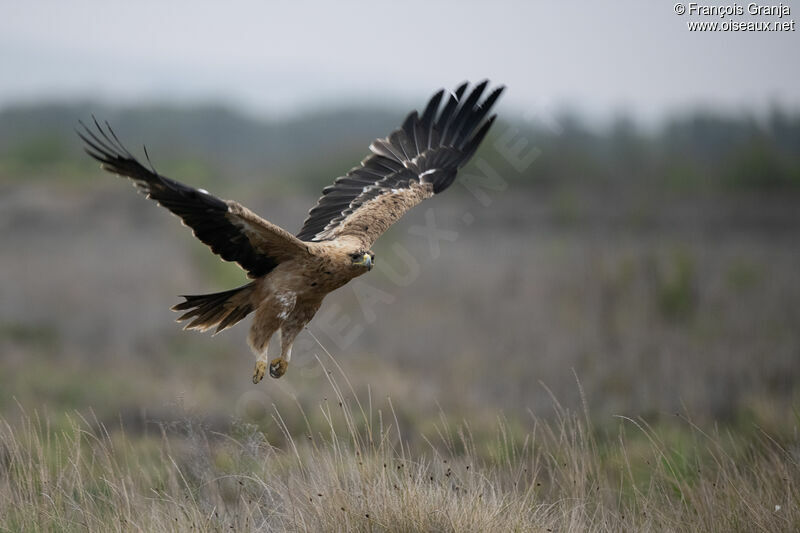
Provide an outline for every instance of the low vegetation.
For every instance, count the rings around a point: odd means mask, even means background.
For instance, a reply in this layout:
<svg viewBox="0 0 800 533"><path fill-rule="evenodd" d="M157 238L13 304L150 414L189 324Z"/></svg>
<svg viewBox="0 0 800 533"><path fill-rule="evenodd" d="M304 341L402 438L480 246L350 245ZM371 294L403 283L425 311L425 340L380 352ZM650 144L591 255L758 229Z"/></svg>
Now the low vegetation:
<svg viewBox="0 0 800 533"><path fill-rule="evenodd" d="M720 429L704 430L684 415L653 428L646 420L621 418L614 432L594 429L587 413L570 412L553 400L553 418L532 417L523 433L500 418L493 438L475 439L467 420L453 426L444 414L423 447L409 447L389 400L387 410L373 409L371 399L362 400L329 379L331 398L316 407L327 424L296 438L289 433L280 410L273 413L282 445L276 446L255 426L235 422L226 433L212 431L190 418L133 435L77 414L58 430L36 413L0 421L0 531L457 531L796 531L800 526L800 441L795 430L777 438L758 430L734 433Z"/></svg>

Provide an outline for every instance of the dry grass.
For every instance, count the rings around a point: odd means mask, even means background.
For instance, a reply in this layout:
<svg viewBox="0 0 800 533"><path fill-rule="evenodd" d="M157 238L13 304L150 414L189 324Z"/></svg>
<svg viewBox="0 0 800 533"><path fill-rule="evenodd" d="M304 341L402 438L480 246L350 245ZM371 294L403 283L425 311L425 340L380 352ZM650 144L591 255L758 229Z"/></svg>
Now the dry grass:
<svg viewBox="0 0 800 533"><path fill-rule="evenodd" d="M612 437L593 429L587 414L569 412L554 401L554 417L548 421L534 417L524 434L501 420L494 439L476 441L466 421L454 428L443 414L426 450L409 450L390 402L387 409L374 409L371 398L358 399L343 374L346 393L330 378L331 400L318 405L327 427L298 440L285 431L279 448L253 426L237 424L226 434L209 431L189 419L173 426L161 426L156 435L128 436L122 429L111 430L95 420L75 416L64 430L56 430L36 414L0 424L0 531L82 530L95 531L239 531L262 530L317 531L757 531L796 531L800 526L800 474L797 435L777 440L757 431L749 436L704 431L683 416L676 426L655 429L642 420L620 419L619 433ZM275 421L283 428L281 413L275 410Z"/></svg>

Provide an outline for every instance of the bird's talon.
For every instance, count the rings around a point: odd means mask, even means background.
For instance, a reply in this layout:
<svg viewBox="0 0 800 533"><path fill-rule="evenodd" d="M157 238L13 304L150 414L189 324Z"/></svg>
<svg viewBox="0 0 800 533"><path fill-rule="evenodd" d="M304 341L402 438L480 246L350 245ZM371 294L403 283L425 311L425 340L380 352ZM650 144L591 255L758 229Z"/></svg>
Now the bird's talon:
<svg viewBox="0 0 800 533"><path fill-rule="evenodd" d="M276 358L271 361L269 366L269 370L270 376L277 379L284 375L286 372L288 367L288 363L285 359L281 358Z"/></svg>
<svg viewBox="0 0 800 533"><path fill-rule="evenodd" d="M255 367L253 378L253 383L256 384L262 380L266 373L266 362L262 361L257 361Z"/></svg>

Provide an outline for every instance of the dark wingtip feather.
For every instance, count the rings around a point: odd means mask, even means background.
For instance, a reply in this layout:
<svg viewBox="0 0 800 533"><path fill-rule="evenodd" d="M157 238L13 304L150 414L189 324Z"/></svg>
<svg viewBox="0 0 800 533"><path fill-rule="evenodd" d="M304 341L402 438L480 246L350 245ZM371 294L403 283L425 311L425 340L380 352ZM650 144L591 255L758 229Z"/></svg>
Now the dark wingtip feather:
<svg viewBox="0 0 800 533"><path fill-rule="evenodd" d="M111 142L113 141L114 146L119 149L120 153L132 157L132 156L124 146L119 140L107 120L104 123L106 130L110 135L110 139L106 134L106 138Z"/></svg>
<svg viewBox="0 0 800 533"><path fill-rule="evenodd" d="M424 110L420 120L424 124L428 124L432 122L432 119L435 115L441 102L442 98L444 94L444 89L439 89L430 99Z"/></svg>
<svg viewBox="0 0 800 533"><path fill-rule="evenodd" d="M492 115L466 144L462 150L464 155L462 162L459 166L460 168L470 160L481 143L496 119L497 115Z"/></svg>
<svg viewBox="0 0 800 533"><path fill-rule="evenodd" d="M158 173L155 168L150 158L146 145L143 145L143 149L145 156L147 162L150 167L151 172L157 176L158 176Z"/></svg>
<svg viewBox="0 0 800 533"><path fill-rule="evenodd" d="M488 85L489 81L488 79L484 79L475 86L472 92L474 95L474 93L481 94L485 89Z"/></svg>
<svg viewBox="0 0 800 533"><path fill-rule="evenodd" d="M469 83L465 81L451 94L440 114L436 122L435 127L441 134L440 140L446 139L447 131L451 124L451 120L456 112L461 101L461 99Z"/></svg>
<svg viewBox="0 0 800 533"><path fill-rule="evenodd" d="M446 130L442 137L442 144L446 146L451 145L457 145L456 140L461 136L471 133L462 131L470 116L474 114L476 104L477 104L488 83L487 79L475 86L466 98L460 100L458 110L446 127Z"/></svg>
<svg viewBox="0 0 800 533"><path fill-rule="evenodd" d="M418 117L418 113L416 110L409 113L406 117L402 124L401 128L409 135L413 133L412 127L414 123Z"/></svg>
<svg viewBox="0 0 800 533"><path fill-rule="evenodd" d="M469 85L469 82L465 80L457 87L454 93L456 97L460 99L466 89Z"/></svg>
<svg viewBox="0 0 800 533"><path fill-rule="evenodd" d="M478 102L473 110L465 119L452 141L454 146L464 149L465 145L472 135L475 129L484 119L491 110L497 100L503 92L504 87L500 86L492 91L482 102Z"/></svg>

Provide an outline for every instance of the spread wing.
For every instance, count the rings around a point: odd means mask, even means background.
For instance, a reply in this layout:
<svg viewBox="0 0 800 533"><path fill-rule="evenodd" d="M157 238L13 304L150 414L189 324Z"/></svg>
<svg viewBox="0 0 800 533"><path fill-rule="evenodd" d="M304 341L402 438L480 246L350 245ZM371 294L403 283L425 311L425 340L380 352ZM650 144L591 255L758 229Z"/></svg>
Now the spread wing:
<svg viewBox="0 0 800 533"><path fill-rule="evenodd" d="M466 97L467 83L461 84L441 107L444 91L439 91L432 97L421 115L414 111L407 116L401 127L385 138L375 140L370 146L371 154L356 167L334 181L333 185L326 187L316 206L311 209L297 237L304 241L327 241L347 236L358 238L367 249L384 232L407 211L425 199L444 190L451 185L459 169L469 161L490 128L496 116L486 117L504 88L500 87L494 90L481 102L481 98L488 84L488 80L478 84Z"/></svg>
<svg viewBox="0 0 800 533"><path fill-rule="evenodd" d="M193 230L194 235L224 260L238 263L248 273L248 277L253 278L265 275L282 262L303 253L307 253L307 245L283 229L263 219L237 202L219 199L204 190L190 187L160 175L153 168L149 169L142 165L120 142L106 122L104 130L95 120L96 131L91 129L81 122L82 131L76 132L86 144L85 149L88 154L101 163L103 169L131 179L139 190L182 219L183 223Z"/></svg>

